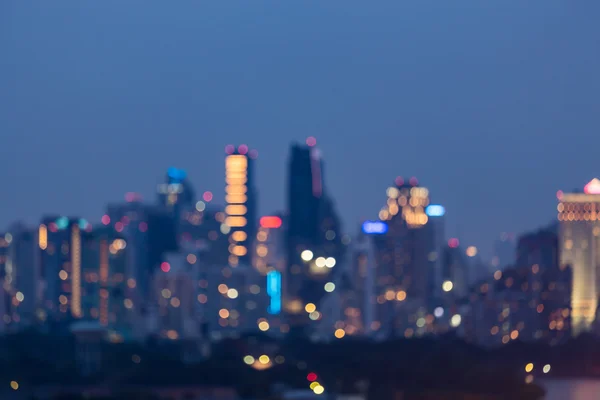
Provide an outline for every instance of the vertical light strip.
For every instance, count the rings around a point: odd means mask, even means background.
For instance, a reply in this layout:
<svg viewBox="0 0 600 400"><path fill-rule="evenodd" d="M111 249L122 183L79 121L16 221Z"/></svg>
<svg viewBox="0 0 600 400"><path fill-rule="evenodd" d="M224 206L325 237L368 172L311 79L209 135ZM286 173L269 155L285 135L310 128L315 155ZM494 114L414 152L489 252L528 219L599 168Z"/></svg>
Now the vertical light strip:
<svg viewBox="0 0 600 400"><path fill-rule="evenodd" d="M71 236L71 288L71 315L76 318L81 318L82 314L81 301L81 243L80 230L78 225L73 225Z"/></svg>
<svg viewBox="0 0 600 400"><path fill-rule="evenodd" d="M235 238L235 233L239 231L243 231L243 227L247 225L246 214L247 210L245 206L246 200L247 188L246 184L247 180L247 175L248 161L247 156L239 154L234 154L226 157L226 199L227 203L225 224L231 228L230 237L233 242L230 248L230 254L237 256L244 256L247 252L247 248L239 243Z"/></svg>
<svg viewBox="0 0 600 400"><path fill-rule="evenodd" d="M106 240L101 240L100 245L100 267L99 274L101 290L100 291L101 295L103 293L102 291L106 289L108 281L109 269L108 251L109 251L108 245ZM108 297L100 295L100 310L99 314L100 320L100 324L104 326L108 325Z"/></svg>
<svg viewBox="0 0 600 400"><path fill-rule="evenodd" d="M47 234L47 229L46 225L42 224L39 227L38 236L39 248L42 250L46 250L47 246L47 241L48 237Z"/></svg>

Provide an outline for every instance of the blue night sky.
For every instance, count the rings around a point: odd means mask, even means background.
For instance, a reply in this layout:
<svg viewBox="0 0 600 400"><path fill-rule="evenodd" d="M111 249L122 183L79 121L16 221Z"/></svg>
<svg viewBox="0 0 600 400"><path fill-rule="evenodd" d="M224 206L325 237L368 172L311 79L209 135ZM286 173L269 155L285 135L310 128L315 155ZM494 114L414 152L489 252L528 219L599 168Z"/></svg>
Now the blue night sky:
<svg viewBox="0 0 600 400"><path fill-rule="evenodd" d="M499 232L533 230L555 218L556 190L581 187L600 172L600 30L598 1L448 0L424 1L196 0L78 0L44 1L17 0L0 2L0 230L16 219L34 223L45 213L65 213L98 221L107 202L120 201L126 191L137 191L153 202L156 186L170 166L185 168L197 191L212 190L220 203L224 196L224 145L246 143L260 152L256 170L262 214L284 209L285 168L290 142L315 135L326 162L326 185L338 205L347 233L355 233L360 217L374 218L385 201L385 190L398 175L415 177L430 190L433 201L447 206L448 234L488 251Z"/></svg>

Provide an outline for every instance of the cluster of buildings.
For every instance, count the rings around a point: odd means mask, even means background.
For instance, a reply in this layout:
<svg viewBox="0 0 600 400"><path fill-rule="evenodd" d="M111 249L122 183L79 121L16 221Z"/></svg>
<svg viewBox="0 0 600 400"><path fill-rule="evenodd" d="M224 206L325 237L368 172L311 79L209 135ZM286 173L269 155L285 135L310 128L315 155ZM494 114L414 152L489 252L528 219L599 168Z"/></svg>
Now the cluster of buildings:
<svg viewBox="0 0 600 400"><path fill-rule="evenodd" d="M110 341L142 340L149 337L165 340L199 342L260 330L276 337L297 332L317 340L333 340L349 336L361 336L379 340L456 332L467 340L488 346L503 345L515 340L544 340L554 344L566 340L570 335L595 330L600 264L600 180L592 180L581 193L558 193L558 223L515 239L504 233L491 266L482 262L474 246L462 247L458 239L445 237L445 207L431 202L429 190L413 178L398 177L381 191L382 206L376 219L360 223L353 235L344 234L333 200L325 184L323 159L312 136L303 144L292 144L288 167L286 210L268 215L258 215L258 191L255 185L256 152L245 145L225 147L225 205L215 205L211 191L197 195L184 170L169 168L153 202L144 202L137 193L127 193L123 202L108 205L100 220L92 223L82 218L58 215L44 216L36 228L16 224L0 237L0 332L13 332L32 327L53 333L68 329L75 322L92 321L107 332Z"/></svg>

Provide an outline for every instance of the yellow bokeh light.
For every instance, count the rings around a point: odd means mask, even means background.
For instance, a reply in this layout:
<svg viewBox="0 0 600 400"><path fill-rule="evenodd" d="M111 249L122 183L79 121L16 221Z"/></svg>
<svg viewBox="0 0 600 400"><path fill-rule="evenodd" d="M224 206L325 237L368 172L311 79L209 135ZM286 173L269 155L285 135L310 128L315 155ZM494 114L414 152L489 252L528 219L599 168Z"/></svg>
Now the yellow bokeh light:
<svg viewBox="0 0 600 400"><path fill-rule="evenodd" d="M238 297L239 294L237 290L232 288L227 291L227 295L230 299L234 299Z"/></svg>
<svg viewBox="0 0 600 400"><path fill-rule="evenodd" d="M301 254L301 257L303 261L307 262L312 260L314 255L312 251L308 250L304 250Z"/></svg>
<svg viewBox="0 0 600 400"><path fill-rule="evenodd" d="M532 372L534 368L534 364L532 363L528 363L527 365L526 363L525 370L527 373Z"/></svg>
<svg viewBox="0 0 600 400"><path fill-rule="evenodd" d="M18 382L14 381L11 381L10 384L11 388L16 391L17 390L19 389L19 386Z"/></svg>
<svg viewBox="0 0 600 400"><path fill-rule="evenodd" d="M265 355L261 355L259 358L259 362L262 364L268 364L270 360L269 356Z"/></svg>
<svg viewBox="0 0 600 400"><path fill-rule="evenodd" d="M255 361L254 357L250 355L248 355L243 358L244 363L248 365L252 365Z"/></svg>
<svg viewBox="0 0 600 400"><path fill-rule="evenodd" d="M444 292L450 292L453 288L453 283L450 281L444 281L442 285L442 288Z"/></svg>
<svg viewBox="0 0 600 400"><path fill-rule="evenodd" d="M268 322L266 321L260 321L258 325L259 329L264 332L269 330L270 326Z"/></svg>
<svg viewBox="0 0 600 400"><path fill-rule="evenodd" d="M345 332L343 329L337 329L334 334L336 338L340 339L344 337L346 333Z"/></svg>
<svg viewBox="0 0 600 400"><path fill-rule="evenodd" d="M396 293L396 300L400 301L404 301L406 298L406 292L402 290L401 290Z"/></svg>
<svg viewBox="0 0 600 400"><path fill-rule="evenodd" d="M322 394L324 391L324 387L322 386L318 386L313 389L313 392L318 395Z"/></svg>
<svg viewBox="0 0 600 400"><path fill-rule="evenodd" d="M307 313L311 313L315 311L316 309L316 308L315 304L311 303L309 303L305 305L305 310Z"/></svg>
<svg viewBox="0 0 600 400"><path fill-rule="evenodd" d="M470 257L474 257L478 252L477 248L474 246L469 246L466 250L466 255Z"/></svg>
<svg viewBox="0 0 600 400"><path fill-rule="evenodd" d="M229 310L225 309L220 309L219 311L219 315L220 317L225 319L229 317L230 313Z"/></svg>
<svg viewBox="0 0 600 400"><path fill-rule="evenodd" d="M61 270L59 273L59 278L64 281L65 279L66 281L68 277L68 273L65 270Z"/></svg>

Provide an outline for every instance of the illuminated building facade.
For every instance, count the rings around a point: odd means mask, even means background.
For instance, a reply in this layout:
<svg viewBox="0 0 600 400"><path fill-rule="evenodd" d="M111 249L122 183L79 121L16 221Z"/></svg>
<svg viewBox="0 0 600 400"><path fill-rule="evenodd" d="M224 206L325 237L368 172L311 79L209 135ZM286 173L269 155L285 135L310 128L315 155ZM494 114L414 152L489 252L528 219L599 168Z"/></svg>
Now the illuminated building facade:
<svg viewBox="0 0 600 400"><path fill-rule="evenodd" d="M127 248L125 254L127 258L124 281L131 281L135 288L130 299L133 303L133 308L137 313L145 314L147 306L153 297L151 290L152 277L159 269L163 254L169 251L177 250L178 246L177 239L177 224L171 213L165 211L163 207L150 206L140 202L135 198L124 203L108 205L107 213L102 217L102 223L113 230L115 237L121 238L126 242Z"/></svg>
<svg viewBox="0 0 600 400"><path fill-rule="evenodd" d="M408 322L416 319L425 318L429 300L433 298L432 294L436 261L435 252L435 237L433 227L426 212L429 202L429 191L424 187L419 186L415 177L405 182L403 178L399 177L395 179L395 185L388 188L386 203L379 213L379 219L388 224L388 231L383 235L375 237L377 265L377 272L375 280L377 300L376 315L376 324L380 325L384 335L399 333L409 330L415 333L425 333L429 326L424 324L418 327Z"/></svg>
<svg viewBox="0 0 600 400"><path fill-rule="evenodd" d="M82 219L63 217L51 217L43 219L38 229L38 245L40 252L40 259L42 275L45 282L44 301L44 307L51 315L53 319L65 319L68 314L73 318L83 318L82 297L82 232L90 231L92 227L88 222Z"/></svg>
<svg viewBox="0 0 600 400"><path fill-rule="evenodd" d="M572 316L571 314L572 332L574 336L591 330L596 314L598 298L598 285L600 261L600 180L594 179L586 185L582 193L566 193L558 192L558 220L560 224L559 242L560 252L560 266L571 266L573 283L571 300Z"/></svg>
<svg viewBox="0 0 600 400"><path fill-rule="evenodd" d="M236 148L232 145L227 145L226 150L225 166L226 184L226 193L225 224L228 228L230 241L229 250L229 264L234 267L241 263L245 265L250 265L251 261L250 246L256 234L256 191L254 187L254 178L253 165L257 154L255 150L249 150L247 145L241 145Z"/></svg>
<svg viewBox="0 0 600 400"><path fill-rule="evenodd" d="M311 309L313 304L318 306L321 300L327 293L324 289L324 284L333 279L336 264L341 262L344 255L345 247L342 242L340 221L324 184L323 172L324 167L320 152L315 146L317 141L312 137L307 139L306 146L296 144L292 145L288 172L287 204L288 208L286 242L286 270L284 276L284 307L291 324L299 326L310 323L310 312L306 312L306 305Z"/></svg>

